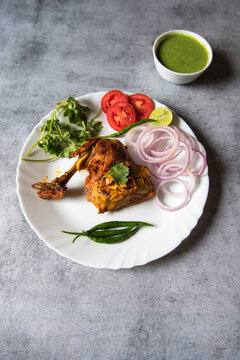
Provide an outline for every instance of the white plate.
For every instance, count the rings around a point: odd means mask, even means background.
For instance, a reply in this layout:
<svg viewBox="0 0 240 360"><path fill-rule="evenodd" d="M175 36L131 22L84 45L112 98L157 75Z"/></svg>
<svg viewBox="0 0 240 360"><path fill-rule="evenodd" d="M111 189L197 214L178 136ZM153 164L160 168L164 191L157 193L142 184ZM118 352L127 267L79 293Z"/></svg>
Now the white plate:
<svg viewBox="0 0 240 360"><path fill-rule="evenodd" d="M68 190L64 198L60 200L43 200L38 198L35 191L30 187L34 183L43 180L46 175L49 181L63 173L70 168L75 159L59 159L51 162L27 162L20 160L17 169L17 192L22 210L26 219L39 238L59 254L80 264L97 268L107 268L112 269L127 268L148 263L167 254L177 247L190 233L197 223L203 211L208 194L209 180L207 172L201 177L197 188L193 194L192 198L186 207L176 212L163 211L156 206L152 199L136 205L103 214L98 214L97 209L92 203L86 201L84 183L87 173L86 171L75 174L68 184ZM141 228L138 233L124 242L112 245L95 243L87 238L81 237L72 245L72 236L62 233L61 230L77 232L88 229L97 224L110 220L135 221L144 221L155 225L150 228ZM100 107L100 103L104 92L86 94L78 98L83 105L87 105L92 111L90 116L96 113ZM44 121L51 117L51 112L42 119L29 136L20 154L20 158L25 157L28 150L40 137L40 129ZM175 115L175 119L182 130L194 135L188 125L180 118ZM103 122L104 127L103 134L108 134L113 132L107 123L106 116L102 113L99 119ZM49 157L36 147L31 158ZM155 101L155 106L161 106L162 104Z"/></svg>

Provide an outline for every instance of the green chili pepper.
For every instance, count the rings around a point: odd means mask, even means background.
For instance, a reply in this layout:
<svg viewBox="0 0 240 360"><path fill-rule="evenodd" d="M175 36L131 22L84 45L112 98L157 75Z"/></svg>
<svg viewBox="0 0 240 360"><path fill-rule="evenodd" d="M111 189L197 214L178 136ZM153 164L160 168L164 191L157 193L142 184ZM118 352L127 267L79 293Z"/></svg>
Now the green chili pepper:
<svg viewBox="0 0 240 360"><path fill-rule="evenodd" d="M113 237L95 237L91 235L88 235L89 238L94 241L100 243L111 244L123 241L129 238L136 233L139 229L139 227L136 227L126 233L121 234Z"/></svg>
<svg viewBox="0 0 240 360"><path fill-rule="evenodd" d="M96 238L100 238L112 237L118 235L122 235L127 233L135 227L135 225L133 225L125 228L119 229L121 230L93 230L91 229L87 231L83 231L80 233L76 232L72 232L62 231L64 233L68 234L77 235L73 240L72 242L74 243L76 239L80 236L83 236Z"/></svg>
<svg viewBox="0 0 240 360"><path fill-rule="evenodd" d="M89 231L96 230L107 229L123 227L128 226L152 226L154 225L145 222L137 221L108 221L110 222L105 222L97 225L91 228Z"/></svg>
<svg viewBox="0 0 240 360"><path fill-rule="evenodd" d="M108 221L110 222L105 222L97 225L86 231L79 232L75 232L61 231L67 234L76 235L72 241L74 243L77 238L81 236L85 236L92 240L96 242L109 244L119 242L127 239L137 232L141 226L153 226L153 225L145 222L137 221Z"/></svg>
<svg viewBox="0 0 240 360"><path fill-rule="evenodd" d="M131 129L139 125L149 122L157 122L156 120L150 119L143 119L128 126L124 128L118 132L111 134L107 135L97 136L97 138L106 138L110 137L110 138L114 137L118 137L126 133Z"/></svg>
<svg viewBox="0 0 240 360"><path fill-rule="evenodd" d="M128 227L117 230L97 230L89 230L85 232L86 236L90 235L94 237L106 237L120 235L128 232L134 228L136 226L134 225L130 226L128 226Z"/></svg>

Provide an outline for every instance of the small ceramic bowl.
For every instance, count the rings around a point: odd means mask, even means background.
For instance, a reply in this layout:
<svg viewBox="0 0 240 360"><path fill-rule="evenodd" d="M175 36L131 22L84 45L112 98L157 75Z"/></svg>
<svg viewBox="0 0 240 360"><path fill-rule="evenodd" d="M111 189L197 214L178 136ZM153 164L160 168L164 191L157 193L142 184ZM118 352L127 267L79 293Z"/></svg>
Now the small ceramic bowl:
<svg viewBox="0 0 240 360"><path fill-rule="evenodd" d="M177 84L185 84L189 83L193 81L201 75L210 65L212 61L213 55L212 49L208 42L201 36L193 32L186 30L171 30L160 35L155 41L153 47L153 55L155 66L157 70L161 77L170 82ZM175 34L179 34L188 35L194 38L204 45L208 52L208 61L205 67L199 71L192 73L185 73L175 72L169 69L162 64L157 57L156 52L158 47L161 42L169 36Z"/></svg>

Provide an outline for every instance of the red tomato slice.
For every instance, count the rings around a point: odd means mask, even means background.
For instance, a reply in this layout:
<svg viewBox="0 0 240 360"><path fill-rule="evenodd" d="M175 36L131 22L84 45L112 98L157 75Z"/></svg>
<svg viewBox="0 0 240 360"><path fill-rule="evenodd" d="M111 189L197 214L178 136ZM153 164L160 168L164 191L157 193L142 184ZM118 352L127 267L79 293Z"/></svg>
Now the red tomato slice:
<svg viewBox="0 0 240 360"><path fill-rule="evenodd" d="M123 102L117 102L109 107L107 113L107 119L109 124L114 130L119 131L136 121L136 117L135 112L133 108L129 103Z"/></svg>
<svg viewBox="0 0 240 360"><path fill-rule="evenodd" d="M146 95L137 93L138 94L135 94L128 96L128 101L133 107L135 111L136 115L136 121L140 121L140 120L149 118L150 115L154 108L154 105L152 100Z"/></svg>
<svg viewBox="0 0 240 360"><path fill-rule="evenodd" d="M108 107L118 102L128 102L127 96L122 92L119 90L111 90L104 95L101 101L101 107L104 112L107 113L107 111Z"/></svg>

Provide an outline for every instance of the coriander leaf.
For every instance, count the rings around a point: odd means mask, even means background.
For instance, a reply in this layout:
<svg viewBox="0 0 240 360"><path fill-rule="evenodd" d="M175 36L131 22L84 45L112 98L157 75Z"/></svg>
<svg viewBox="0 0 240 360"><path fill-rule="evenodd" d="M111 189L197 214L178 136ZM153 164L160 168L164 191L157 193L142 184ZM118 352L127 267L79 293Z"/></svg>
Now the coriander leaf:
<svg viewBox="0 0 240 360"><path fill-rule="evenodd" d="M28 151L26 155L29 156L32 151L37 145L45 152L58 157L67 157L79 147L88 139L97 135L103 126L97 119L101 113L101 108L92 119L87 121L87 116L86 114L89 108L80 104L72 96L67 99L56 104L56 110L53 110L51 119L46 120L45 124L41 128L41 137ZM61 114L68 119L68 123L58 120Z"/></svg>
<svg viewBox="0 0 240 360"><path fill-rule="evenodd" d="M75 144L75 149L80 146L83 145L84 142L86 138L86 134L84 130L73 130L72 132L71 130L69 137L71 141Z"/></svg>
<svg viewBox="0 0 240 360"><path fill-rule="evenodd" d="M90 120L87 124L87 128L92 129L90 130L94 133L92 134L93 136L96 135L103 127L103 126L101 122L97 120Z"/></svg>
<svg viewBox="0 0 240 360"><path fill-rule="evenodd" d="M44 124L41 128L41 132L49 132L47 131L54 132L58 132L59 120L57 119L50 119L46 121L45 126Z"/></svg>
<svg viewBox="0 0 240 360"><path fill-rule="evenodd" d="M87 121L87 113L90 109L86 106L81 105L80 103L75 100L73 96L70 96L68 99L61 102L57 103L56 108L58 111L62 108L63 116L68 118L69 123L74 124L79 126L83 126L82 123Z"/></svg>
<svg viewBox="0 0 240 360"><path fill-rule="evenodd" d="M57 157L61 156L61 154L63 146L63 142L61 138L56 136L47 135L38 145L39 145L39 147L43 149L43 151L52 155L56 155Z"/></svg>
<svg viewBox="0 0 240 360"><path fill-rule="evenodd" d="M110 172L109 175L111 175L113 179L114 179L117 184L124 184L128 181L129 169L124 163L120 162L115 164L110 168Z"/></svg>
<svg viewBox="0 0 240 360"><path fill-rule="evenodd" d="M62 149L61 153L61 157L69 157L73 152L76 148L74 145L69 143L69 144Z"/></svg>

